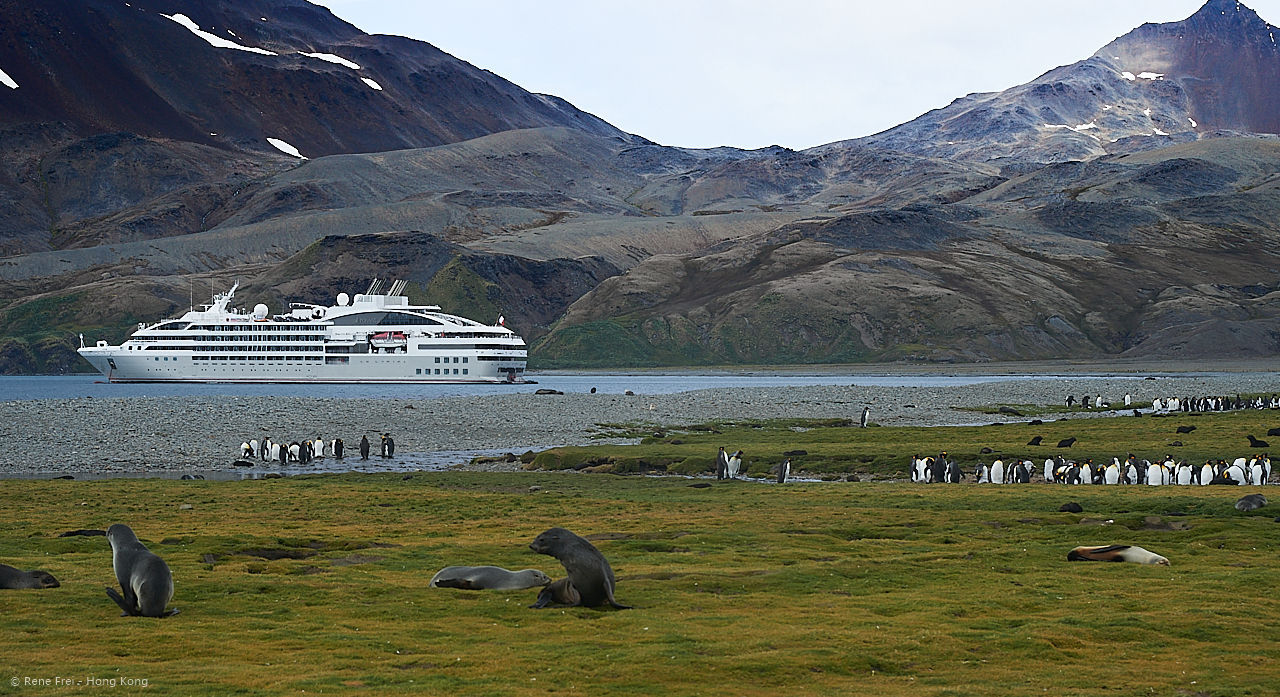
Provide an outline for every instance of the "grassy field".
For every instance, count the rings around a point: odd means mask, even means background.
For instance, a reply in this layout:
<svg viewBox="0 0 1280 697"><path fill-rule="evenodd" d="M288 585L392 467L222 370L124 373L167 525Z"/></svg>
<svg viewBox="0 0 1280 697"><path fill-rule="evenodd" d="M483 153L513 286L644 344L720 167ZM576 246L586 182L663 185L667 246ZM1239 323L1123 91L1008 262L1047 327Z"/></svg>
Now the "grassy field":
<svg viewBox="0 0 1280 697"><path fill-rule="evenodd" d="M61 589L0 592L0 694L81 695L93 679L96 693L197 695L213 694L686 695L1270 695L1280 693L1280 612L1274 592L1280 531L1270 507L1245 515L1232 507L1245 488L922 485L903 483L720 483L698 490L685 478L523 472L324 476L230 482L158 480L6 481L0 487L0 562L48 570L62 582ZM526 548L536 534L555 525L593 536L619 576L617 597L637 610L529 610L537 591L483 592L427 588L432 573L450 564L538 568L559 579L559 564ZM122 618L102 589L114 583L109 546L103 537L57 538L59 532L126 522L174 571L178 616L166 619ZM1171 567L1066 562L1066 552L1079 544L1135 543L1170 558ZM1083 504L1083 515L1056 512L1069 499Z"/></svg>

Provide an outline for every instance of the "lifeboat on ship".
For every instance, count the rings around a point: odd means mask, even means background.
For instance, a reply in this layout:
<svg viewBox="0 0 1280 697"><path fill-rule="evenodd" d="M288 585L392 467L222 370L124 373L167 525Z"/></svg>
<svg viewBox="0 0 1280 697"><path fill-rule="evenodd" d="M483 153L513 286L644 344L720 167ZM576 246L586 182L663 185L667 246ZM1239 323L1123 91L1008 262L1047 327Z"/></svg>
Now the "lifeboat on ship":
<svg viewBox="0 0 1280 697"><path fill-rule="evenodd" d="M406 348L408 343L406 335L402 332L383 332L376 334L370 335L368 339L371 346L378 349L387 350L397 350Z"/></svg>

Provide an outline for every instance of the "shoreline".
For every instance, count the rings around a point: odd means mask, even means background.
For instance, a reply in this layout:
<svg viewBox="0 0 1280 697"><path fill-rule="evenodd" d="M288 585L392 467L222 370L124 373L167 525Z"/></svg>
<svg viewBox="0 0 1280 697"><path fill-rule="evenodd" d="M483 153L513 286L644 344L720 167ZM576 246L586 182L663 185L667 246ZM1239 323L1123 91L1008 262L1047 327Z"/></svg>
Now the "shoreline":
<svg viewBox="0 0 1280 697"><path fill-rule="evenodd" d="M348 452L355 452L362 433L369 437L376 453L379 434L391 432L400 453L414 456L395 458L401 471L416 466L412 460L438 453L522 452L526 449L611 442L609 435L624 426L669 429L712 421L824 418L857 419L864 406L871 408L871 421L884 426L945 426L1017 421L963 410L967 407L1062 404L1066 395L1099 394L1117 403L1129 392L1137 402L1167 396L1190 397L1280 392L1280 375L1267 371L1174 374L1095 377L1095 364L1078 374L938 387L836 386L732 387L659 394L586 394L536 395L528 392L483 396L424 398L342 398L209 396L53 399L0 402L0 438L8 445L0 453L0 479L12 474L54 476L74 472L117 474L136 472L232 472L242 442L267 436L281 442L318 438L343 438ZM297 473L332 469L266 466L257 460L251 471ZM1114 411L1077 412L1057 418L1098 418Z"/></svg>

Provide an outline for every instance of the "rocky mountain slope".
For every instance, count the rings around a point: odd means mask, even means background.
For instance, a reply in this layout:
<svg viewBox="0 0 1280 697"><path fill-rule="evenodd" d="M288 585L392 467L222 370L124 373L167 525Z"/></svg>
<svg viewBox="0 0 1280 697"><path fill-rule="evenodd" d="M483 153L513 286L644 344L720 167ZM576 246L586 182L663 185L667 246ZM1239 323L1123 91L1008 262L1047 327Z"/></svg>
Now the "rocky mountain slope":
<svg viewBox="0 0 1280 697"><path fill-rule="evenodd" d="M1002 92L971 94L907 123L866 138L859 142L923 155L981 161L1006 158L1044 162L1082 160L1106 154L1157 148L1204 137L1280 132L1280 47L1276 41L1279 31L1237 0L1210 0L1188 20L1163 24L1146 24L1107 45L1092 56L1074 64L1053 69L1029 83Z"/></svg>
<svg viewBox="0 0 1280 697"><path fill-rule="evenodd" d="M79 331L116 341L135 323L181 309L235 278L243 281L238 300L277 304L286 300L327 301L336 291L359 292L372 276L410 279L413 296L488 320L498 313L534 343L533 366L722 364L926 360L985 361L1114 355L1164 357L1268 355L1279 350L1280 139L1272 135L1277 65L1271 26L1237 3L1212 0L1184 23L1145 25L1100 50L1095 56L999 94L973 95L877 136L800 151L672 148L622 133L557 101L527 96L564 109L542 112L518 88L421 44L390 48L302 0L221 0L208 6L175 2L129 14L116 7L75 0L64 9L0 5L1 17L72 11L105 19L124 62L127 31L160 32L201 57L157 67L171 78L129 67L160 99L216 104L221 137L179 137L178 120L123 126L105 105L82 113L105 114L99 123L76 116L85 94L59 95L28 121L10 121L11 100L27 87L0 91L0 371L61 370L77 365L70 337ZM309 112L293 141L304 161L265 144L272 116L238 102L257 89L244 81L212 96L171 87L173 70L211 71L209 83L252 72L288 107ZM369 142L366 122L341 123L343 110L374 110L360 118L415 119L439 127L432 109L445 108L467 123L431 132L439 141ZM470 87L411 93L425 74ZM277 55L214 46L189 27ZM416 125L386 126L379 138L427 137ZM409 100L380 117L369 99ZM296 52L332 54L357 63L359 69ZM55 66L56 50L24 56ZM0 47L0 71L20 62Z"/></svg>
<svg viewBox="0 0 1280 697"><path fill-rule="evenodd" d="M86 0L46 3L0 0L0 69L16 87L0 90L0 230L0 255L95 246L206 231L234 213L244 188L307 157L419 148L463 141L506 130L561 126L603 136L628 137L607 123L555 97L534 94L417 40L369 35L305 0L156 0L144 3Z"/></svg>
<svg viewBox="0 0 1280 697"><path fill-rule="evenodd" d="M1270 355L1280 350L1280 226L1280 142L1218 138L1137 154L1052 165L1014 178L959 203L814 216L706 255L656 256L607 281L577 302L538 351L552 365L856 362L878 360L978 361L1111 355L1173 357Z"/></svg>

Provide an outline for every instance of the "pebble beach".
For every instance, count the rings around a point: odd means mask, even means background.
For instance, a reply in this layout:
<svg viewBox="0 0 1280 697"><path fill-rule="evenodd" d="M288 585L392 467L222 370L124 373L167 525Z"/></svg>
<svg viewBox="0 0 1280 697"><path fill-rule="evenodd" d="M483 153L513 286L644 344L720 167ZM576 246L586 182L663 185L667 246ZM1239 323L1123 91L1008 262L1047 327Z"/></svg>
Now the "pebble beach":
<svg viewBox="0 0 1280 697"><path fill-rule="evenodd" d="M369 436L376 454L380 434L389 433L395 438L397 461L373 466L409 471L429 453L514 452L564 445L600 443L600 436L623 424L663 430L704 422L785 418L837 418L857 420L865 406L870 408L870 421L883 426L939 426L1018 421L1014 416L995 417L966 409L975 407L1062 404L1067 395L1100 395L1117 407L1072 414L1065 418L1099 418L1132 413L1119 406L1127 393L1137 402L1157 398L1280 392L1280 380L1274 372L1244 372L1232 374L1144 377L1017 379L960 386L930 387L830 386L722 388L667 394L513 394L429 399L390 399L211 397L38 399L0 402L0 437L6 445L0 453L0 476L56 476L67 473L154 473L231 471L242 442L269 437L278 442L343 438L348 453L345 468L329 457L321 471L345 471L358 461L357 445L362 434ZM499 470L517 468L508 464L464 465L468 457L459 454L453 467ZM271 467L256 461L255 469L270 471Z"/></svg>

